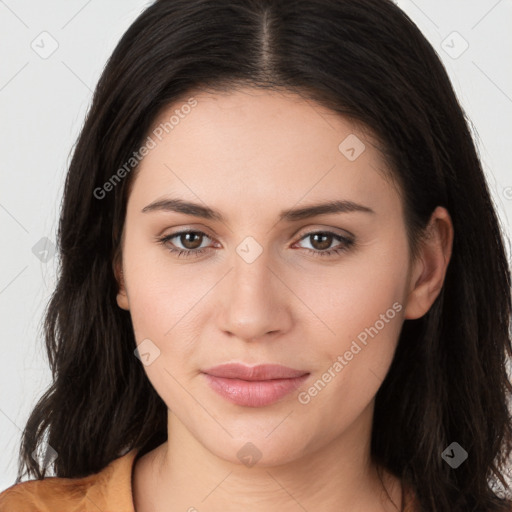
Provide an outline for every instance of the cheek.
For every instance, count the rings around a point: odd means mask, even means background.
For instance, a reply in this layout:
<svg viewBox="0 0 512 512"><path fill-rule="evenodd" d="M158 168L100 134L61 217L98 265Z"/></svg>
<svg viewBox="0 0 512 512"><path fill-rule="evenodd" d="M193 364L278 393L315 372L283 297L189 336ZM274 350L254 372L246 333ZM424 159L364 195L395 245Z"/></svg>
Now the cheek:
<svg viewBox="0 0 512 512"><path fill-rule="evenodd" d="M407 247L404 240L390 239L389 243L375 243L372 247L368 246L340 260L339 264L316 271L313 279L310 273L304 273L297 282L299 286L295 290L319 320L316 325L321 331L321 338L328 340L325 349L334 348L338 350L360 333L380 320L381 316L395 318L398 309L403 309L408 275L408 258ZM389 330L387 322L382 332ZM395 302L402 306L393 308Z"/></svg>
<svg viewBox="0 0 512 512"><path fill-rule="evenodd" d="M326 406L327 414L341 421L338 414L345 414L352 408L354 414L372 400L391 364L403 321L404 304L408 265L407 246L395 240L393 244L379 246L346 260L338 266L328 269L328 274L315 276L316 287L312 289L310 280L303 278L300 292L305 296L304 300L315 314L305 328L309 333L306 338L315 340L314 349L306 348L309 360L316 362L315 367L319 379L310 394L307 389L304 402L313 397L320 407ZM329 402L343 401L343 409L329 407Z"/></svg>
<svg viewBox="0 0 512 512"><path fill-rule="evenodd" d="M386 375L392 362L403 320L403 305L398 301L393 301L391 294L377 296L369 294L363 307L355 308L355 314L351 315L341 310L336 318L332 318L331 325L336 334L317 337L315 341L316 346L307 359L314 362L313 368L314 377L305 388L301 389L297 398L305 418L317 425L315 428L323 429L326 438L334 437L349 426L372 402Z"/></svg>
<svg viewBox="0 0 512 512"><path fill-rule="evenodd" d="M127 280L130 285L129 291L130 311L136 343L142 347L149 347L150 358L149 363L144 365L144 370L153 387L170 409L176 407L183 411L194 411L195 404L188 394L178 382L186 382L195 375L197 365L194 359L200 337L200 323L197 318L200 307L200 301L212 285L189 274L194 265L188 265L186 271L177 267L173 268L168 264L163 266L161 261L152 261L150 255L146 260L140 251L126 266Z"/></svg>
<svg viewBox="0 0 512 512"><path fill-rule="evenodd" d="M151 338L163 350L172 342L173 351L177 352L185 349L180 344L187 346L195 336L198 327L197 314L199 312L201 299L211 287L206 280L199 280L190 276L188 280L183 272L177 272L164 274L149 271L144 274L144 279L137 277L131 280L130 311L135 334L138 342L145 338Z"/></svg>
<svg viewBox="0 0 512 512"><path fill-rule="evenodd" d="M165 249L154 243L127 233L124 251L124 264L131 317L137 344L146 339L152 340L162 352L171 344L174 353L186 352L194 339L198 328L197 313L200 309L200 302L214 283L213 279L199 279L197 268L194 264L180 265L171 262L171 257Z"/></svg>

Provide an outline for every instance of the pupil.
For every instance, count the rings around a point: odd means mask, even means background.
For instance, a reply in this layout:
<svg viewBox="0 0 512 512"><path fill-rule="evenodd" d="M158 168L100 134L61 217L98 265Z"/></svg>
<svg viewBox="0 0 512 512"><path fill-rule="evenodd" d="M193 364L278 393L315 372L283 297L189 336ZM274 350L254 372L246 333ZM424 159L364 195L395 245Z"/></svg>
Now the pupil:
<svg viewBox="0 0 512 512"><path fill-rule="evenodd" d="M194 249L201 245L200 241L194 245L194 242L192 242L192 247L188 246L187 243L190 243L189 237L198 237L200 240L200 237L198 233L187 233L183 235L186 239L186 243L183 243L183 240L182 242L185 247L192 249Z"/></svg>
<svg viewBox="0 0 512 512"><path fill-rule="evenodd" d="M316 247L319 249L326 249L330 246L332 235L324 234L316 234L312 236L316 238L315 239L319 237L322 238L326 238L327 240L322 243L320 243L320 247Z"/></svg>

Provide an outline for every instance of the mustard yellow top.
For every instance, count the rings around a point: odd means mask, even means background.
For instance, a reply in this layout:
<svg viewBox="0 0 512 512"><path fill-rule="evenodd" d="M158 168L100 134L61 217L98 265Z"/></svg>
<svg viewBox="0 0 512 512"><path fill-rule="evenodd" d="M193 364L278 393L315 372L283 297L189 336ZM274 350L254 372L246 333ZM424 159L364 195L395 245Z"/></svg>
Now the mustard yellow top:
<svg viewBox="0 0 512 512"><path fill-rule="evenodd" d="M18 483L0 493L0 512L135 512L133 503L132 484L132 475L133 463L138 450L134 449L116 459L99 472L82 478L71 478L47 477L41 480L32 480Z"/></svg>

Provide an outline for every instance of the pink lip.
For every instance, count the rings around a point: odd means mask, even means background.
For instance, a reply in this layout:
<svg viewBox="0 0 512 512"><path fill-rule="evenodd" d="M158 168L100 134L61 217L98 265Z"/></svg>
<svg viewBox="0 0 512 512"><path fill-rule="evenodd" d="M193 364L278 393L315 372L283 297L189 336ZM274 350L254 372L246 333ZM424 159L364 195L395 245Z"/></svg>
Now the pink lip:
<svg viewBox="0 0 512 512"><path fill-rule="evenodd" d="M310 373L274 364L265 364L252 367L234 363L229 363L210 368L203 371L211 388L226 399L238 405L253 407L261 407L275 402L300 386L308 377Z"/></svg>

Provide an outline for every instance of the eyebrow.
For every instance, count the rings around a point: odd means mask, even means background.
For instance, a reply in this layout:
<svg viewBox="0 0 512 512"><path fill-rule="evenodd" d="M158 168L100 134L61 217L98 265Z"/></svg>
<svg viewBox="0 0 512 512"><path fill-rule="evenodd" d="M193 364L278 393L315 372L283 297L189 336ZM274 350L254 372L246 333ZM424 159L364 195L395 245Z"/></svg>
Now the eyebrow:
<svg viewBox="0 0 512 512"><path fill-rule="evenodd" d="M348 200L333 200L331 201L313 204L305 207L282 210L279 215L279 221L293 222L325 214L331 214L355 212L375 213L375 211L368 207ZM223 215L219 212L203 205L179 199L162 199L153 202L142 209L142 213L157 211L177 212L214 221L225 222Z"/></svg>

